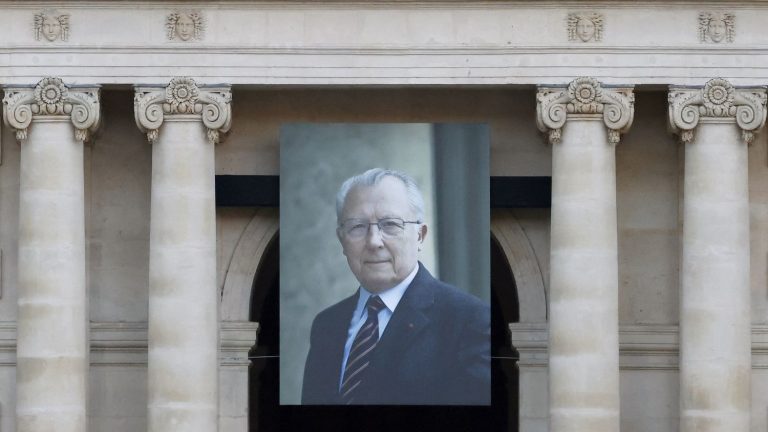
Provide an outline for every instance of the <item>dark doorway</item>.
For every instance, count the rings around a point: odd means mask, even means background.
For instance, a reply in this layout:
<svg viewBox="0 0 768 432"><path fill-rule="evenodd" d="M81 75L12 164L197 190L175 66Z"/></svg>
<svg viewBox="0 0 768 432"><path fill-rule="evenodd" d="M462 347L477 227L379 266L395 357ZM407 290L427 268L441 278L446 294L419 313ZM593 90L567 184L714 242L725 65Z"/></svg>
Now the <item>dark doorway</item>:
<svg viewBox="0 0 768 432"><path fill-rule="evenodd" d="M279 402L279 242L277 235L269 244L259 266L253 285L250 314L251 321L259 322L258 344L250 352L251 363L249 375L249 432L275 432L281 430L281 409ZM489 411L483 410L482 429L495 432L518 432L518 373L517 364L518 354L512 344L507 324L519 321L519 308L516 284L505 254L496 240L492 236L491 247L492 377L492 404Z"/></svg>
<svg viewBox="0 0 768 432"><path fill-rule="evenodd" d="M279 407L279 239L276 235L268 244L258 268L252 289L250 311L250 321L259 323L258 341L249 354L251 361L249 373L249 431L279 431L277 411Z"/></svg>
<svg viewBox="0 0 768 432"><path fill-rule="evenodd" d="M519 378L517 362L519 357L518 353L512 345L508 324L519 321L519 305L515 280L506 256L496 239L491 236L491 318L492 338L491 343L492 367L492 410L494 426L493 430L512 432L518 432L519 407L518 400Z"/></svg>

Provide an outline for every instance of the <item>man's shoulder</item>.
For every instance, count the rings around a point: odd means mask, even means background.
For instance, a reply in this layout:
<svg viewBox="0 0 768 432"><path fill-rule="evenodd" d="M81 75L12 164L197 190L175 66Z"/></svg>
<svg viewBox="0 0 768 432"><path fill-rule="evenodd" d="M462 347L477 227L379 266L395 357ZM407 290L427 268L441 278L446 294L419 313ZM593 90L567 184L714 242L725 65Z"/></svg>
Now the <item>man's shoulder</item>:
<svg viewBox="0 0 768 432"><path fill-rule="evenodd" d="M462 343L470 343L474 341L484 346L489 346L490 324L490 305L477 297L452 285L429 276L429 278L421 278L421 283L419 289L422 293L417 296L421 298L420 306L414 306L419 309L435 324L434 328L436 332L451 338L461 337L465 338Z"/></svg>
<svg viewBox="0 0 768 432"><path fill-rule="evenodd" d="M478 314L490 313L490 307L488 303L483 301L477 297L452 285L439 280L435 278L424 269L419 269L426 273L417 278L418 284L422 285L422 289L428 290L433 297L435 306L442 308L450 309L455 312L462 311Z"/></svg>
<svg viewBox="0 0 768 432"><path fill-rule="evenodd" d="M352 295L332 305L327 307L317 314L314 320L315 323L322 322L333 321L339 319L340 316L346 315L350 315L355 306L357 297L357 292Z"/></svg>
<svg viewBox="0 0 768 432"><path fill-rule="evenodd" d="M490 310L490 305L477 297L447 283L435 279L436 283L432 286L436 293L435 298L436 304L442 304L447 307L465 311L472 311L477 313L481 313Z"/></svg>

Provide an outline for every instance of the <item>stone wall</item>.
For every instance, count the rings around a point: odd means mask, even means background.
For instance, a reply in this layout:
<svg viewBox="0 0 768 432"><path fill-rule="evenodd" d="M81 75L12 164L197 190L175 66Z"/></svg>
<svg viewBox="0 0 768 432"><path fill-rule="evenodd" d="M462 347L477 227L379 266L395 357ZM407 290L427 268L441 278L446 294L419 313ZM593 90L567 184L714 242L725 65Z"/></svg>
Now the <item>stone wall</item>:
<svg viewBox="0 0 768 432"><path fill-rule="evenodd" d="M768 85L768 35L764 30L768 9L762 1L706 2L677 1L663 7L658 2L455 2L451 1L353 2L173 2L24 2L0 0L0 85L34 86L44 75L61 76L67 84L101 85L102 124L93 141L84 148L86 267L90 327L89 420L90 431L144 431L147 423L147 326L149 287L149 234L152 148L134 122L132 85L166 85L172 76L191 76L203 84L232 84L233 129L216 150L216 174L279 175L279 129L286 122L447 122L488 123L491 131L491 176L552 176L552 148L536 128L536 85L566 84L576 77L592 75L604 84L635 85L635 121L616 148L616 179L621 422L623 432L678 431L680 390L678 369L685 151L668 129L668 86L700 86L719 75L738 85ZM242 315L249 290L237 249L253 239L253 220L263 228L259 233L273 233L276 214L254 209L217 209L217 281L225 302L221 323L220 430L243 430L247 413L243 397L245 353L253 342L256 327ZM20 150L11 127L3 125L0 132L0 430L14 430L20 186ZM752 370L751 432L767 430L768 390L768 133L762 132L748 148ZM539 314L537 318L512 325L513 341L521 352L521 431L547 431L547 325ZM544 289L549 290L550 252L550 210L516 209L501 216L527 243ZM198 30L187 33L177 26L181 14ZM58 22L58 30L44 29L45 18ZM539 285L520 280L519 291Z"/></svg>
<svg viewBox="0 0 768 432"><path fill-rule="evenodd" d="M650 91L638 93L635 125L617 148L617 187L619 234L620 321L622 326L622 416L624 427L637 431L654 424L657 431L676 429L676 328L678 312L678 275L681 157L679 146L665 130L665 93ZM103 92L103 111L107 122L94 144L86 148L86 193L90 314L93 323L103 323L92 334L90 392L91 428L122 427L127 431L144 424L146 397L143 382L146 358L145 332L148 249L149 156L151 149L133 123L130 90L108 90ZM217 174L277 174L277 148L281 123L305 121L387 122L428 121L487 122L491 128L491 175L550 175L550 150L531 121L534 114L533 91L500 88L447 90L438 89L252 90L234 88L234 130L217 149ZM764 423L760 374L765 366L765 287L768 211L763 184L768 174L765 137L760 135L750 148L750 169L753 311L755 356L754 428ZM18 200L18 147L9 128L3 130L3 163L0 167L0 228L3 259L1 309L4 323L12 327L15 314L16 208ZM254 211L247 209L220 209L218 213L219 282L222 286L232 252ZM535 210L519 210L515 212L540 262L546 285L548 256L548 212ZM2 428L12 428L14 407L12 333L7 333L3 371ZM114 354L94 339L111 340L103 331L118 332ZM97 349L106 349L110 359L101 361ZM655 400L658 408L646 410L647 400ZM530 412L541 411L541 407L522 407Z"/></svg>

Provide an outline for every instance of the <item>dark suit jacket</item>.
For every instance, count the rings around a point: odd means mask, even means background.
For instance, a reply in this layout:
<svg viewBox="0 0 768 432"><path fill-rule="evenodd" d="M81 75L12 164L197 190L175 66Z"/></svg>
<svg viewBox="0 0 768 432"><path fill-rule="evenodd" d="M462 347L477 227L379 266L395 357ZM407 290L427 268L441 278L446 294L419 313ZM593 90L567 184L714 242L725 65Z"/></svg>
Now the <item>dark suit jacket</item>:
<svg viewBox="0 0 768 432"><path fill-rule="evenodd" d="M356 403L378 405L388 404L449 405L486 405L490 403L490 307L478 299L436 279L419 263L417 274L403 295L379 341L356 396ZM357 293L318 314L312 325L309 354L306 361L302 394L302 404L341 404L338 388L344 347L350 322L358 297Z"/></svg>

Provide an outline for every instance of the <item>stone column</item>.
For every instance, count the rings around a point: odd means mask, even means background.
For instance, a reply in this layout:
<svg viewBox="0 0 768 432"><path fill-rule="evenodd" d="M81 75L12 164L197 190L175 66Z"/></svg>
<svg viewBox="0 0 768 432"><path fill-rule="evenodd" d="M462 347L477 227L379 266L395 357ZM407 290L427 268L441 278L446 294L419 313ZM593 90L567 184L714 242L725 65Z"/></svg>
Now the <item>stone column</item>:
<svg viewBox="0 0 768 432"><path fill-rule="evenodd" d="M148 428L150 432L194 431L205 432L216 431L218 420L218 397L219 299L216 280L216 236L214 146L219 140L219 133L229 130L231 118L229 88L198 87L191 78L174 78L167 87L136 88L135 117L139 128L146 132L153 149L151 195L148 356Z"/></svg>
<svg viewBox="0 0 768 432"><path fill-rule="evenodd" d="M751 336L749 218L747 145L766 120L766 90L750 89L736 89L725 79L712 79L701 89L671 88L669 95L669 118L673 130L679 134L685 146L683 233L680 316L680 432L748 432L750 427Z"/></svg>
<svg viewBox="0 0 768 432"><path fill-rule="evenodd" d="M567 88L540 88L537 97L537 122L540 130L548 133L553 153L549 314L549 412L551 432L617 432L620 426L619 417L618 272L615 167L615 144L632 123L634 98L631 88L604 88L594 78L582 77L572 81Z"/></svg>
<svg viewBox="0 0 768 432"><path fill-rule="evenodd" d="M14 129L21 144L20 171L17 346L16 427L18 432L85 432L87 425L86 413L88 358L84 207L84 177L83 144L99 124L99 92L97 88L77 88L65 86L60 78L42 79L34 88L6 87L4 118L7 124Z"/></svg>

